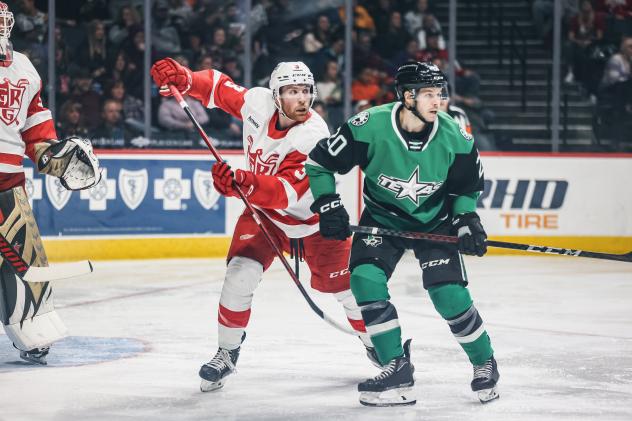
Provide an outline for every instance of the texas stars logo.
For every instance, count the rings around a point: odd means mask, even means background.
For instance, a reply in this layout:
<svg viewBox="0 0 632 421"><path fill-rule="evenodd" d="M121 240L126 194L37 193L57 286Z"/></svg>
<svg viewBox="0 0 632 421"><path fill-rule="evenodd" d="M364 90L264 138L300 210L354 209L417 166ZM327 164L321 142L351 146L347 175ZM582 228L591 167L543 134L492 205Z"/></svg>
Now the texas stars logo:
<svg viewBox="0 0 632 421"><path fill-rule="evenodd" d="M370 235L363 239L361 240L368 246L373 247L377 247L382 244L382 237L380 236L376 236Z"/></svg>
<svg viewBox="0 0 632 421"><path fill-rule="evenodd" d="M378 185L392 192L396 193L395 198L399 200L408 199L416 205L419 205L419 197L428 197L434 193L443 185L443 181L437 182L421 182L419 179L419 167L417 166L416 168L407 180L397 178L382 174L378 178Z"/></svg>

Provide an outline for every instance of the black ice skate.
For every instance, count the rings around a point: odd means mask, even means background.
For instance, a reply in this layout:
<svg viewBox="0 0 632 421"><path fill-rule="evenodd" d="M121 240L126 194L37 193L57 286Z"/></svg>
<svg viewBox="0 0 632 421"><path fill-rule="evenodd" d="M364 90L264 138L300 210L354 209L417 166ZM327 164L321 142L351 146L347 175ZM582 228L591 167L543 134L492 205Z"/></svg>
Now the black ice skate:
<svg viewBox="0 0 632 421"><path fill-rule="evenodd" d="M26 361L31 363L43 365L47 365L46 357L49 353L50 347L35 348L27 351L20 350L16 347L19 351L20 355L20 358Z"/></svg>
<svg viewBox="0 0 632 421"><path fill-rule="evenodd" d="M413 395L414 380L413 376L414 368L410 360L410 344L411 340L409 338L404 345L404 355L391 361L383 367L383 372L374 378L366 380L358 385L358 390L360 393L360 403L367 406L390 406L413 405L417 402Z"/></svg>
<svg viewBox="0 0 632 421"><path fill-rule="evenodd" d="M481 403L486 403L499 398L499 394L497 390L497 383L499 378L499 374L496 361L493 356L481 365L473 365L473 379L471 383L472 391L476 392Z"/></svg>
<svg viewBox="0 0 632 421"><path fill-rule="evenodd" d="M240 351L240 347L233 350L228 350L220 347L214 357L200 368L199 375L202 379L200 386L200 390L203 392L210 392L222 388L226 382L226 377L236 371L236 365ZM241 342L243 343L246 335L244 331Z"/></svg>

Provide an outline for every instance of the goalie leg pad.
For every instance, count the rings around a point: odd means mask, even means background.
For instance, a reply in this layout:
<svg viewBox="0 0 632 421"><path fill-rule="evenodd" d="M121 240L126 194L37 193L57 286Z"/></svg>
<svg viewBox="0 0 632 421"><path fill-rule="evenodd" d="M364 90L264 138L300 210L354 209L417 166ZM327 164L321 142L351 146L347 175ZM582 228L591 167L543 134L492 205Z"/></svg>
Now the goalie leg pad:
<svg viewBox="0 0 632 421"><path fill-rule="evenodd" d="M47 282L37 283L26 282L19 278L10 264L0 256L0 316L6 332L9 337L19 349L25 351L46 346L66 336L66 328L54 309L51 284ZM0 232L27 263L36 267L48 264L37 226L25 192L21 186L11 190L0 192L0 213L3 217L0 221Z"/></svg>
<svg viewBox="0 0 632 421"><path fill-rule="evenodd" d="M241 344L242 337L249 320L252 300L254 291L261 280L264 269L262 264L250 258L235 256L229 261L221 294L218 315L218 342L220 347L229 350L238 348Z"/></svg>

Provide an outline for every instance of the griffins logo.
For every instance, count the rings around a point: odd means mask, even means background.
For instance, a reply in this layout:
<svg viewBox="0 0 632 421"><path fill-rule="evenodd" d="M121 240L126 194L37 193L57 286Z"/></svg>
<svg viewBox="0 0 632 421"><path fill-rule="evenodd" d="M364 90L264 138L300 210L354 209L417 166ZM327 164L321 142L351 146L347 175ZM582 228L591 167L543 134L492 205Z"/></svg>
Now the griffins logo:
<svg viewBox="0 0 632 421"><path fill-rule="evenodd" d="M248 152L247 150L249 164L249 168L256 174L272 175L275 169L279 159L279 155L275 153L269 154L264 158L262 157L263 153L263 149L256 149L253 153L252 148L253 143L253 139L250 135L247 136L248 146Z"/></svg>
<svg viewBox="0 0 632 421"><path fill-rule="evenodd" d="M148 173L146 169L136 170L136 171L124 169L121 169L118 178L119 190L123 201L129 209L134 210L141 204L147 192L148 184Z"/></svg>
<svg viewBox="0 0 632 421"><path fill-rule="evenodd" d="M55 209L60 210L67 204L71 196L72 192L63 187L60 182L59 178L50 176L46 176L46 183L45 181L47 195L51 203Z"/></svg>
<svg viewBox="0 0 632 421"><path fill-rule="evenodd" d="M0 118L7 126L15 122L16 122L22 104L22 100L25 90L29 83L27 79L19 79L17 83L13 84L8 78L4 78L4 80L0 82Z"/></svg>
<svg viewBox="0 0 632 421"><path fill-rule="evenodd" d="M193 187L194 193L199 203L204 209L209 210L215 205L221 195L214 189L212 174L210 171L204 171L196 168L193 175Z"/></svg>

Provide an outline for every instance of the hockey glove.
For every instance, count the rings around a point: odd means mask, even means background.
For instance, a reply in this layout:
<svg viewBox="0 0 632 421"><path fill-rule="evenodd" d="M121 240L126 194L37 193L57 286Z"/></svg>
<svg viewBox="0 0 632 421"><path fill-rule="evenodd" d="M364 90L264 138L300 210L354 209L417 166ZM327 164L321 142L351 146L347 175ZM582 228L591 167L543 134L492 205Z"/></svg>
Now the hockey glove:
<svg viewBox="0 0 632 421"><path fill-rule="evenodd" d="M150 73L155 83L159 88L159 93L163 96L171 96L170 90L168 85L174 85L179 92L184 95L192 88L192 75L191 70L181 65L171 58L166 58L155 62L151 68Z"/></svg>
<svg viewBox="0 0 632 421"><path fill-rule="evenodd" d="M460 214L455 216L452 221L453 232L458 236L458 247L460 252L467 255L472 255L483 256L487 250L487 246L486 242L487 236L478 216L475 212L468 212L470 213Z"/></svg>
<svg viewBox="0 0 632 421"><path fill-rule="evenodd" d="M251 194L257 186L257 180L255 175L250 171L245 171L238 168L234 173L226 162L216 162L212 168L213 183L216 190L223 195L227 196L238 197L238 194L233 185L233 181L240 187L243 193L247 196Z"/></svg>
<svg viewBox="0 0 632 421"><path fill-rule="evenodd" d="M101 179L101 173L99 167L99 162L93 151L92 145L88 139L84 139L74 136L72 136L59 142L55 142L40 153L37 153L37 166L40 173L47 174L52 176L59 177L61 185L68 190L81 190L89 188L97 184Z"/></svg>
<svg viewBox="0 0 632 421"><path fill-rule="evenodd" d="M310 207L313 212L318 213L320 217L319 226L322 237L329 239L344 240L351 235L349 224L349 216L338 194L325 194L316 200Z"/></svg>

